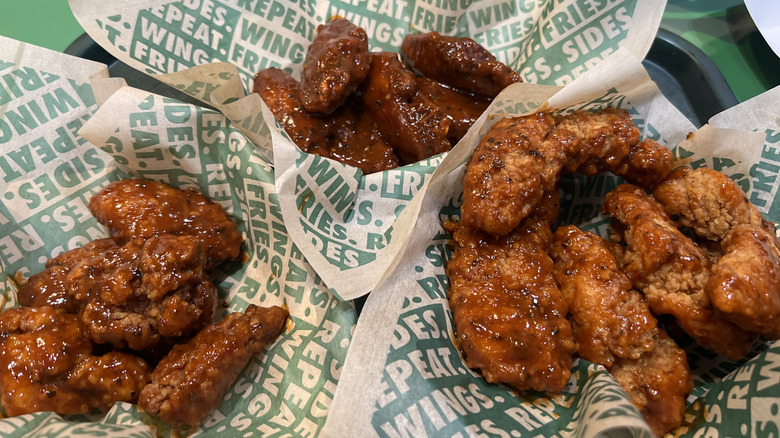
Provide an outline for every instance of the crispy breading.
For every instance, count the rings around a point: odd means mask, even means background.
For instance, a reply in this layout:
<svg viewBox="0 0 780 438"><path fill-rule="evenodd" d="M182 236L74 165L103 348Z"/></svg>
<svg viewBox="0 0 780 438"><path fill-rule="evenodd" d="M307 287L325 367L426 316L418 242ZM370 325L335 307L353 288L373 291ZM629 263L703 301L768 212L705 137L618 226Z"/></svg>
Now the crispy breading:
<svg viewBox="0 0 780 438"><path fill-rule="evenodd" d="M235 380L250 358L259 353L283 331L288 315L287 310L277 306L266 308L250 305L245 313L232 313L222 322L208 325L187 343L176 345L154 370L151 377L151 383L144 387L140 394L139 405L153 415L158 416L169 425L199 425L208 413L218 406L228 388Z"/></svg>
<svg viewBox="0 0 780 438"><path fill-rule="evenodd" d="M457 246L447 267L450 284L448 296L457 335L456 341L469 367L480 371L487 381L507 384L517 390L560 391L569 379L573 353L576 349L570 322L566 318L567 307L552 275L553 263L547 253L552 237L550 222L557 214L557 194L553 192L544 199L537 210L539 213L528 218L513 232L498 238L460 223L445 223Z"/></svg>
<svg viewBox="0 0 780 438"><path fill-rule="evenodd" d="M621 264L634 285L643 292L653 311L659 314L669 314L675 317L680 326L699 344L720 354L735 360L744 357L750 348L755 335L740 328L716 315L704 287L711 275L711 263L707 256L688 238L677 229L663 210L643 189L629 184L622 184L604 197L603 211L621 225L614 230L622 237L626 245Z"/></svg>

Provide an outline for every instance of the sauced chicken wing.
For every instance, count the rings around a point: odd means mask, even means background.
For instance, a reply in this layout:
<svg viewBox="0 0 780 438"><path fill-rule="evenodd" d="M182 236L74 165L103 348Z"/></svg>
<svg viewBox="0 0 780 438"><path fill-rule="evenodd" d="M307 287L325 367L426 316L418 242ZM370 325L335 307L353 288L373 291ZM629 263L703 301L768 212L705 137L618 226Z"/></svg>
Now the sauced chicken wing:
<svg viewBox="0 0 780 438"><path fill-rule="evenodd" d="M706 290L715 307L724 317L746 330L758 332L772 339L780 338L780 251L775 235L762 227L751 225L737 225L728 232L722 242L723 256L714 264L712 276L706 284Z"/></svg>
<svg viewBox="0 0 780 438"><path fill-rule="evenodd" d="M519 224L535 206L542 194L556 185L563 169L589 174L611 171L630 180L650 187L665 177L673 166L670 152L651 140L639 142L639 133L624 110L606 109L595 113L577 111L569 115L554 117L544 113L501 120L485 135L475 150L464 178L464 198L462 213L464 223L496 235L507 233Z"/></svg>
<svg viewBox="0 0 780 438"><path fill-rule="evenodd" d="M654 339L654 348L636 359L624 358L618 359L610 369L612 375L628 393L632 403L640 410L657 436L662 436L680 425L686 408L686 400L693 388L693 383L685 352L663 331L658 329Z"/></svg>
<svg viewBox="0 0 780 438"><path fill-rule="evenodd" d="M350 97L345 104L333 113L334 120L328 136L328 157L343 163L360 168L364 174L368 174L395 168L399 166L398 158L391 147L383 140L376 120L364 108L363 102L358 97Z"/></svg>
<svg viewBox="0 0 780 438"><path fill-rule="evenodd" d="M90 413L93 409L105 411L116 401L133 402L149 379L150 367L141 359L125 353L113 352L100 356L92 356L92 343L81 335L76 315L63 313L49 306L35 308L17 307L9 309L0 314L0 399L8 417L41 411L53 411L61 415L82 414Z"/></svg>
<svg viewBox="0 0 780 438"><path fill-rule="evenodd" d="M610 244L595 234L583 231L574 226L567 226L556 229L554 243L550 253L555 263L554 275L568 306L571 316L574 334L579 346L578 355L584 359L609 367L619 358L636 358L653 348L653 337L657 322L651 314L647 303L638 291L633 290L630 279L621 271L617 261L609 249Z"/></svg>
<svg viewBox="0 0 780 438"><path fill-rule="evenodd" d="M445 84L465 91L492 98L510 84L522 81L520 76L510 68L499 61L483 47L470 38L461 37L443 36L436 32L421 34L407 35L402 42L401 53L404 62L421 75Z"/></svg>
<svg viewBox="0 0 780 438"><path fill-rule="evenodd" d="M72 268L84 259L100 254L117 244L110 238L96 240L88 243L83 246L65 252L53 258L46 263L45 268L42 272L32 275L26 284L18 290L17 295L20 306L39 307L48 305L56 308L60 308L74 314L77 310L77 305L70 300L65 288L65 279Z"/></svg>
<svg viewBox="0 0 780 438"><path fill-rule="evenodd" d="M394 53L382 52L373 55L368 75L361 88L366 110L378 121L383 138L394 150L397 155L407 163L412 163L449 150L451 146L446 137L451 123L440 107L419 91L414 73L404 68Z"/></svg>
<svg viewBox="0 0 780 438"><path fill-rule="evenodd" d="M654 312L674 316L681 327L699 344L734 360L744 357L756 336L715 315L704 287L710 277L711 262L693 242L676 229L659 204L638 187L625 183L606 195L602 210L620 224L617 228L626 244L622 262L625 271L635 286L641 289Z"/></svg>
<svg viewBox="0 0 780 438"><path fill-rule="evenodd" d="M555 263L554 275L568 306L575 338L579 345L578 355L587 360L607 367L628 393L633 404L641 411L656 434L661 435L680 425L682 421L686 398L692 389L692 380L684 352L660 329L645 300L640 293L632 289L631 281L620 269L617 261L611 250L615 246L595 234L583 231L573 226L556 229L551 255Z"/></svg>
<svg viewBox="0 0 780 438"><path fill-rule="evenodd" d="M299 101L299 84L290 74L283 70L276 68L269 68L259 71L253 78L253 92L259 94L291 139L302 151L328 157L326 138L333 122L331 118L323 117L309 113L303 109Z"/></svg>
<svg viewBox="0 0 780 438"><path fill-rule="evenodd" d="M237 313L230 314L224 321L206 327L187 343L176 345L154 370L151 383L142 389L139 401L141 407L172 425L197 425L218 405L228 387L232 384L251 356L259 353L283 331L288 314L287 310L276 306L267 308L250 305L245 314Z"/></svg>
<svg viewBox="0 0 780 438"><path fill-rule="evenodd" d="M682 167L677 169L664 181L653 190L653 196L664 208L668 215L678 217L681 224L691 228L700 236L713 240L721 240L733 226L741 224L751 225L770 232L774 232L774 224L764 219L760 212L749 201L744 193L731 178L718 171L704 167L693 170L688 167Z"/></svg>
<svg viewBox="0 0 780 438"><path fill-rule="evenodd" d="M568 144L565 171L591 175L606 171L611 172L645 188L651 188L666 177L671 170L673 161L671 151L652 140L648 139L640 142L640 134L627 112L621 109L608 108L596 112L576 111L562 118L556 129L571 132L577 141Z"/></svg>
<svg viewBox="0 0 780 438"><path fill-rule="evenodd" d="M203 254L198 239L193 236L162 235L145 240L139 238L84 260L73 268L66 279L66 289L79 308L79 317L84 335L94 341L137 350L155 347L163 341L190 335L210 323L216 305L217 291L203 270Z"/></svg>
<svg viewBox="0 0 780 438"><path fill-rule="evenodd" d="M445 114L451 121L447 136L448 139L453 146L462 138L473 124L488 107L491 102L489 98L472 95L444 86L433 80L423 77L416 78L418 88L421 93L426 96L437 105L441 107Z"/></svg>
<svg viewBox="0 0 780 438"><path fill-rule="evenodd" d="M556 185L566 157L564 141L551 133L555 124L555 119L547 113L538 113L530 116L504 119L497 122L478 144L469 162L463 182L463 204L461 208L462 222L466 226L483 230L495 235L503 235L512 231L538 204L546 191L552 190Z"/></svg>
<svg viewBox="0 0 780 438"><path fill-rule="evenodd" d="M457 335L457 343L469 367L480 371L487 381L507 384L517 390L560 391L569 379L573 353L576 349L570 322L566 319L567 307L552 275L553 263L547 253L552 237L550 223L557 212L557 193L545 197L536 212L511 233L499 238L461 224L448 222L444 225L453 236L456 248L447 268L450 285L448 293Z"/></svg>
<svg viewBox="0 0 780 438"><path fill-rule="evenodd" d="M297 82L285 71L273 67L259 71L255 76L253 92L260 94L293 142L303 151L336 160L359 168L366 174L398 167L398 160L392 148L386 144L380 134L377 124L371 115L364 111L362 100L352 94L345 103L328 116L312 114L303 109L298 102L299 91Z"/></svg>
<svg viewBox="0 0 780 438"><path fill-rule="evenodd" d="M317 34L309 48L304 63L300 89L300 104L309 112L329 114L346 101L347 97L354 91L367 75L371 58L366 33L363 29L342 18L338 18L317 27Z"/></svg>
<svg viewBox="0 0 780 438"><path fill-rule="evenodd" d="M90 200L89 208L98 221L109 228L112 237L121 245L135 238L148 238L164 234L183 235L192 235L198 238L205 253L204 268L211 269L226 261L237 259L240 253L242 241L241 233L220 205L207 199L198 191L194 189L180 190L159 182L137 179L129 179L111 183Z"/></svg>

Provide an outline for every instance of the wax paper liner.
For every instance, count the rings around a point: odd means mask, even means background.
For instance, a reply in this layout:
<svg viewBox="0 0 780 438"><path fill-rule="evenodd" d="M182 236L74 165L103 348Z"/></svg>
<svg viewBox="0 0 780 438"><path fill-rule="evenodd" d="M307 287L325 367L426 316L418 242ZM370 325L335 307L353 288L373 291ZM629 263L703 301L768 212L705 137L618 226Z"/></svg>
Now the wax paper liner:
<svg viewBox="0 0 780 438"><path fill-rule="evenodd" d="M506 387L488 383L465 366L455 345L451 312L446 300L448 284L445 268L452 251L451 238L441 225L444 220L459 217L462 198L462 179L471 149L457 147L440 164L422 201L420 217L402 262L387 283L371 293L363 309L332 408L321 436L404 437L441 436L547 437L654 436L623 390L602 366L576 359L570 381L560 394L531 393L517 394ZM540 109L565 111L582 108L621 107L629 112L643 135L672 147L678 164L714 167L733 177L755 199L763 199L765 176L756 171L774 166L776 119L763 119L761 124L749 125L758 132L738 131L735 123L722 127L706 126L690 135L695 129L658 91L637 60L618 52L614 60L608 60L563 88L543 89L526 86L509 87L499 98L481 133L500 117L530 113ZM692 367L695 388L689 399L683 424L672 436L757 436L777 430L777 418L780 401L780 343L757 343L746 361L734 363L693 344L681 341ZM605 236L609 221L598 213L603 196L622 181L613 175L583 176L564 175L558 190L562 199L558 225L573 223ZM766 114L776 114L778 89L759 100ZM757 104L749 101L729 113L744 121L753 115ZM772 220L780 219L773 209L777 199L770 202L756 205Z"/></svg>
<svg viewBox="0 0 780 438"><path fill-rule="evenodd" d="M63 419L49 412L0 419L0 433L4 436L179 436L183 434L232 436L255 435L316 435L325 420L357 318L353 304L339 300L326 287L291 240L281 216L272 167L257 154L257 149L220 113L125 87L114 93L98 111L88 80L100 82L106 67L3 38L0 48L0 90L15 96L3 104L0 125L4 134L0 156L2 206L0 210L0 261L4 307L16 305L15 292L30 274L40 271L47 259L94 239L107 236L107 230L96 222L86 206L91 196L111 181L138 176L163 182L182 188L195 187L225 208L244 234L243 260L222 266L211 274L220 295L219 318L252 305L287 305L291 315L286 331L260 355L253 357L202 426L186 431L174 431L133 405L118 403L104 416L76 416Z"/></svg>
<svg viewBox="0 0 780 438"><path fill-rule="evenodd" d="M230 118L275 166L282 213L293 240L330 288L343 300L358 297L377 287L390 275L403 253L418 214L420 197L442 156L398 169L367 176L349 166L300 152L290 141L257 95L245 96L245 90L251 90L253 74L266 67L282 67L298 78L307 49L317 26L338 14L366 29L371 49L398 52L403 36L410 32L435 30L448 35L470 36L518 71L527 83L564 84L592 68L621 46L641 58L649 49L661 18L665 1L610 0L520 1L509 0L457 1L319 1L235 0L231 1L191 0L168 2L137 0L108 4L98 0L69 0L75 16L93 39L120 60L214 106Z"/></svg>

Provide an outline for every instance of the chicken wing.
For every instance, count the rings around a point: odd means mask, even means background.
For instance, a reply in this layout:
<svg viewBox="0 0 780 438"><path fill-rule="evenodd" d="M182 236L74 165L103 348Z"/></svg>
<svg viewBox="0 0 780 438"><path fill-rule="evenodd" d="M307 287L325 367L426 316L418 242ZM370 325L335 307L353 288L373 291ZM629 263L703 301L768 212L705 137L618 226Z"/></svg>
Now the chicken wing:
<svg viewBox="0 0 780 438"><path fill-rule="evenodd" d="M561 391L570 377L573 353L576 349L571 326L566 318L567 308L552 274L553 262L546 252L552 241L550 224L557 212L557 194L553 192L545 197L533 214L511 233L500 237L495 237L461 223L446 222L445 226L453 236L456 248L446 269L450 283L448 296L457 335L456 342L470 368L479 370L488 382L504 383L517 390Z"/></svg>
<svg viewBox="0 0 780 438"><path fill-rule="evenodd" d="M98 343L106 343L135 350L152 348L169 339L175 340L193 334L210 322L216 306L217 291L203 269L204 256L197 238L190 236L162 235L145 240L139 238L84 260L70 271L65 282L68 293L77 305L82 331L86 337Z"/></svg>
<svg viewBox="0 0 780 438"><path fill-rule="evenodd" d="M368 72L371 59L366 32L361 28L342 18L337 18L318 27L316 36L309 47L304 62L300 88L300 103L306 111L325 114L330 114L346 101L348 97L364 80Z"/></svg>
<svg viewBox="0 0 780 438"><path fill-rule="evenodd" d="M17 291L17 298L20 305L30 307L40 307L48 305L72 313L77 312L77 306L69 297L65 288L65 279L73 267L84 259L100 254L117 245L110 237L90 242L83 246L65 252L53 258L46 263L44 270L31 276L26 284Z"/></svg>
<svg viewBox="0 0 780 438"><path fill-rule="evenodd" d="M731 178L718 171L704 167L693 170L688 167L682 167L677 169L664 181L653 190L653 196L663 207L670 216L678 217L681 224L691 228L699 235L710 240L721 240L733 226L741 224L750 225L774 233L774 224L765 219Z"/></svg>
<svg viewBox="0 0 780 438"><path fill-rule="evenodd" d="M587 360L605 366L627 392L632 402L643 414L655 433L660 436L681 424L686 404L686 399L693 385L685 353L660 329L645 300L640 293L632 289L631 281L620 269L612 250L615 245L594 234L580 230L572 225L556 229L551 255L555 263L554 275L568 306L575 338L579 345L578 355Z"/></svg>
<svg viewBox="0 0 780 438"><path fill-rule="evenodd" d="M499 61L486 49L470 38L462 37L443 36L436 32L421 34L407 35L402 42L401 55L406 65L421 75L458 89L492 98L509 85L522 81L521 77L509 67Z"/></svg>
<svg viewBox="0 0 780 438"><path fill-rule="evenodd" d="M668 175L672 165L671 154L667 149L650 140L639 142L639 134L625 110L607 109L597 112L577 111L569 115L556 117L543 113L501 120L485 135L474 151L464 178L464 196L462 214L464 223L496 235L508 233L522 221L534 207L544 192L552 189L557 184L562 170L591 174L610 171L649 188Z"/></svg>
<svg viewBox="0 0 780 438"><path fill-rule="evenodd" d="M165 234L197 236L205 253L204 265L205 269L212 269L225 261L236 260L240 254L242 241L241 233L221 206L207 199L196 189L179 190L161 182L137 179L129 179L111 183L89 201L89 209L99 222L109 228L111 235L117 243L124 244L135 238L148 238Z"/></svg>
<svg viewBox="0 0 780 438"><path fill-rule="evenodd" d="M557 184L562 167L566 160L564 139L552 134L556 120L548 113L538 113L530 116L502 119L496 123L475 148L463 180L463 202L461 213L463 225L497 235L503 235L512 231L538 204L546 191L552 190Z"/></svg>
<svg viewBox="0 0 780 438"><path fill-rule="evenodd" d="M122 352L113 352L100 356L92 356L92 343L81 335L76 315L63 313L49 306L34 308L20 307L11 308L0 314L0 401L8 416L13 416L42 411L53 411L61 415L86 414L93 410L106 411L117 401L134 402L144 385L149 381L150 367L140 358Z"/></svg>
<svg viewBox="0 0 780 438"><path fill-rule="evenodd" d="M489 106L492 101L488 98L469 94L444 86L433 80L423 77L416 77L418 91L426 96L443 110L446 116L451 122L447 135L448 139L453 147L462 138L473 124Z"/></svg>
<svg viewBox="0 0 780 438"><path fill-rule="evenodd" d="M609 368L620 358L638 358L644 353L653 349L653 339L657 324L656 319L651 314L647 303L638 291L633 290L630 279L621 271L617 261L609 248L610 244L595 234L583 231L572 225L556 229L550 254L555 264L554 275L569 309L575 338L579 345L578 356Z"/></svg>
<svg viewBox="0 0 780 438"><path fill-rule="evenodd" d="M775 235L764 228L751 225L736 225L726 235L722 242L724 254L715 264L712 270L713 275L706 284L706 290L715 307L725 318L746 330L758 332L771 339L780 338L780 252Z"/></svg>
<svg viewBox="0 0 780 438"><path fill-rule="evenodd" d="M605 196L602 210L620 224L613 229L620 234L626 245L621 264L634 285L643 292L653 311L659 314L673 315L683 330L702 346L735 360L745 357L756 335L745 331L716 315L704 287L711 275L711 262L699 248L675 227L660 205L640 188L629 184L623 184Z"/></svg>
<svg viewBox="0 0 780 438"><path fill-rule="evenodd" d="M227 389L235 380L250 358L260 352L283 331L288 315L287 310L277 306L266 308L250 305L245 314L233 313L220 323L207 326L187 343L176 345L154 370L151 383L141 390L139 405L147 411L172 425L199 425L208 413L218 406Z"/></svg>
<svg viewBox="0 0 780 438"><path fill-rule="evenodd" d="M664 331L659 329L654 336L654 348L636 359L626 358L618 359L610 369L612 375L628 393L631 401L643 415L656 435L660 437L681 425L686 405L686 400L693 388L692 378L685 353Z"/></svg>
<svg viewBox="0 0 780 438"><path fill-rule="evenodd" d="M383 52L373 55L368 75L361 88L363 100L366 109L379 123L379 128L384 139L401 159L407 163L413 163L451 149L447 136L451 121L437 105L419 91L414 74L402 66L395 53Z"/></svg>

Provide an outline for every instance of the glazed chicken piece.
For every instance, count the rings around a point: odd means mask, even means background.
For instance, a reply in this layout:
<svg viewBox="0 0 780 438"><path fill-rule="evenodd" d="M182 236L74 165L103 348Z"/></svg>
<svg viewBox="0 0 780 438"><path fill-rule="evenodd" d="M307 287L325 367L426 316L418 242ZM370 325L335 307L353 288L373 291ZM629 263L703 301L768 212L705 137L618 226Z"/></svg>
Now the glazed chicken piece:
<svg viewBox="0 0 780 438"><path fill-rule="evenodd" d="M613 245L595 234L583 231L572 225L556 229L554 241L550 254L555 264L554 275L569 309L575 338L579 345L579 357L610 368L618 358L637 358L653 348L653 339L657 324L656 319L651 314L647 303L639 292L632 289L631 281L621 270L609 247Z"/></svg>
<svg viewBox="0 0 780 438"><path fill-rule="evenodd" d="M406 163L413 163L449 150L451 146L447 138L451 121L436 104L418 90L414 73L404 68L394 53L382 52L373 55L368 75L361 88L363 100L366 109L375 120L382 122L378 124L383 138L393 149L398 157Z"/></svg>
<svg viewBox="0 0 780 438"><path fill-rule="evenodd" d="M555 264L554 275L569 309L575 339L579 345L578 355L586 360L605 366L629 394L631 401L643 414L655 433L660 436L681 424L688 394L692 391L693 384L685 353L660 329L643 296L632 288L631 280L621 271L613 252L615 245L592 233L582 231L573 225L556 229L551 254Z"/></svg>
<svg viewBox="0 0 780 438"><path fill-rule="evenodd" d="M362 101L357 97L350 97L344 105L333 113L334 121L330 128L330 132L328 136L328 157L343 163L358 167L366 174L388 170L399 166L399 161L393 150L382 138L377 123L370 113L366 112Z"/></svg>
<svg viewBox="0 0 780 438"><path fill-rule="evenodd" d="M90 242L83 246L65 252L53 258L46 263L44 270L31 276L26 284L17 291L17 298L20 306L35 307L50 306L61 309L69 313L76 313L77 305L70 300L65 288L65 279L73 267L84 259L100 254L116 245L110 237Z"/></svg>
<svg viewBox="0 0 780 438"><path fill-rule="evenodd" d="M78 314L84 335L95 342L111 344L119 348L127 347L134 350L150 349L164 342L190 336L209 323L216 306L217 292L203 268L204 255L198 239L193 236L162 235L144 240L140 238L134 239L124 245L85 259L71 270L64 283L70 297L78 306Z"/></svg>
<svg viewBox="0 0 780 438"><path fill-rule="evenodd" d="M654 341L654 348L635 359L619 358L609 370L611 374L627 392L631 401L644 416L654 433L659 437L680 426L686 407L686 400L693 388L692 378L685 353L663 330L657 329Z"/></svg>
<svg viewBox="0 0 780 438"><path fill-rule="evenodd" d="M770 339L777 339L780 335L780 251L775 234L762 227L751 225L735 225L722 241L723 255L715 264L712 270L713 275L706 284L706 291L714 306L724 318L746 330L758 332Z"/></svg>
<svg viewBox="0 0 780 438"><path fill-rule="evenodd" d="M640 141L640 133L627 112L621 109L607 108L597 112L583 111L576 111L562 118L555 129L570 133L577 139L567 145L567 161L563 169L567 172L591 175L607 171L625 178L630 182L645 188L652 188L670 173L673 163L671 151L650 139Z"/></svg>
<svg viewBox="0 0 780 438"><path fill-rule="evenodd" d="M672 165L671 154L667 149L650 140L639 142L639 134L625 110L607 109L593 113L580 110L566 116L553 117L545 112L498 121L475 148L464 179L464 197L462 213L464 223L496 235L508 233L522 221L534 207L544 192L556 186L562 170L590 174L611 171L630 180L650 187L668 175Z"/></svg>
<svg viewBox="0 0 780 438"><path fill-rule="evenodd" d="M443 36L436 32L421 34L407 35L402 42L401 55L405 64L421 75L452 87L468 92L492 98L509 85L522 81L520 76L510 68L497 60L489 51L470 38L461 37Z"/></svg>
<svg viewBox="0 0 780 438"><path fill-rule="evenodd" d="M304 61L302 77L300 85L300 103L306 111L325 114L330 114L346 101L348 97L364 80L368 72L371 59L366 32L361 28L342 18L338 18L318 27L316 36L309 47Z"/></svg>
<svg viewBox="0 0 780 438"><path fill-rule="evenodd" d="M426 96L443 110L445 114L451 121L447 136L452 146L456 145L474 123L490 105L491 99L480 96L472 95L444 86L433 80L423 77L416 77L417 86L420 93Z"/></svg>
<svg viewBox="0 0 780 438"><path fill-rule="evenodd" d="M333 122L331 118L308 113L301 105L299 100L300 88L299 83L286 71L276 68L268 68L258 72L253 78L253 92L259 94L290 138L302 151L322 156L328 157L326 138Z"/></svg>
<svg viewBox="0 0 780 438"><path fill-rule="evenodd" d="M735 226L740 224L751 225L774 234L774 224L766 220L732 179L718 171L703 167L693 170L688 167L682 167L677 169L664 181L653 190L653 196L663 207L668 215L676 217L682 225L692 228L696 234L711 240L720 240Z"/></svg>
<svg viewBox="0 0 780 438"><path fill-rule="evenodd" d="M276 306L267 308L250 305L245 314L232 313L223 321L206 327L187 343L176 345L152 372L152 382L141 390L139 406L173 426L186 425L194 426L200 424L211 411L219 405L225 393L252 356L258 354L283 331L288 315L288 310Z"/></svg>
<svg viewBox="0 0 780 438"><path fill-rule="evenodd" d="M53 411L61 415L86 414L95 410L106 412L116 401L135 402L143 386L149 381L150 367L140 358L122 352L112 352L99 356L92 356L92 343L81 335L76 315L58 311L49 305L36 308L22 307L11 308L0 314L0 401L8 416L21 415L41 411Z"/></svg>
<svg viewBox="0 0 780 438"><path fill-rule="evenodd" d="M576 350L571 325L566 318L567 307L552 275L553 263L547 253L552 240L550 224L558 212L557 193L553 192L544 198L537 210L509 235L494 237L460 223L446 222L445 227L453 236L456 248L446 270L450 283L448 296L457 335L456 342L468 366L481 372L488 382L503 383L519 391L532 390L557 392L563 389L570 376L573 354Z"/></svg>
<svg viewBox="0 0 780 438"><path fill-rule="evenodd" d="M113 238L119 245L124 244L135 238L148 238L164 234L183 235L192 235L198 238L205 253L204 269L212 269L226 261L236 260L240 255L242 240L241 233L220 205L207 199L196 189L179 190L161 182L138 179L128 179L111 183L90 200L89 207L98 222L108 227Z"/></svg>
<svg viewBox="0 0 780 438"><path fill-rule="evenodd" d="M634 285L643 292L652 310L658 314L668 314L674 316L681 328L702 346L734 360L744 357L750 348L755 336L716 315L704 288L711 275L711 262L699 248L675 227L660 205L640 188L629 184L623 184L605 196L602 210L617 223L613 230L625 241L626 246L621 264Z"/></svg>
<svg viewBox="0 0 780 438"><path fill-rule="evenodd" d="M463 226L479 229L498 236L511 232L539 203L545 192L552 190L557 184L562 167L566 159L564 142L554 134L555 119L548 113L539 113L528 116L502 119L496 123L475 148L463 180L463 204L461 208Z"/></svg>

